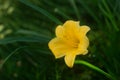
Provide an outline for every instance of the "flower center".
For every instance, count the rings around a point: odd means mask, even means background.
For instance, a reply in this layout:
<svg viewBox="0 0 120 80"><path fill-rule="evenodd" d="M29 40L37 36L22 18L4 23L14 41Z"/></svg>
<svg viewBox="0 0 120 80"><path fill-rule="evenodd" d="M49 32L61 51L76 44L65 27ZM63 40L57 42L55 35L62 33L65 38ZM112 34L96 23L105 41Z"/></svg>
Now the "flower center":
<svg viewBox="0 0 120 80"><path fill-rule="evenodd" d="M78 48L78 46L80 43L80 41L76 39L67 39L67 41L68 45L74 48Z"/></svg>
<svg viewBox="0 0 120 80"><path fill-rule="evenodd" d="M74 41L72 47L77 48L78 48L78 46L80 42L81 41L78 40Z"/></svg>
<svg viewBox="0 0 120 80"><path fill-rule="evenodd" d="M76 49L76 47L77 49L80 42L79 39L75 38L74 36L74 38L71 36L67 36L65 34L63 40L70 46Z"/></svg>

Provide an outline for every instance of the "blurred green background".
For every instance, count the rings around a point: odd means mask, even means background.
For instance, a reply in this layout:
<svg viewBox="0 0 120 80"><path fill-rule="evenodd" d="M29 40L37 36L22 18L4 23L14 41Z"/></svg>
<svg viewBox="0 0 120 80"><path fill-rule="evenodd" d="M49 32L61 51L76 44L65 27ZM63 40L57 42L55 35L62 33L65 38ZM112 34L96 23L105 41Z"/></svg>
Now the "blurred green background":
<svg viewBox="0 0 120 80"><path fill-rule="evenodd" d="M55 35L54 31L57 25L64 23L67 20L71 20L69 19L80 21L80 25L86 25L90 26L91 30L88 34L89 40L90 38L89 54L88 54L84 56L77 56L77 59L81 59L89 62L97 66L111 75L118 80L120 80L120 0L0 0L0 80L110 80L103 75L82 65L76 65L71 69L66 66L63 58L59 59L56 60L51 52L48 47L48 43Z"/></svg>

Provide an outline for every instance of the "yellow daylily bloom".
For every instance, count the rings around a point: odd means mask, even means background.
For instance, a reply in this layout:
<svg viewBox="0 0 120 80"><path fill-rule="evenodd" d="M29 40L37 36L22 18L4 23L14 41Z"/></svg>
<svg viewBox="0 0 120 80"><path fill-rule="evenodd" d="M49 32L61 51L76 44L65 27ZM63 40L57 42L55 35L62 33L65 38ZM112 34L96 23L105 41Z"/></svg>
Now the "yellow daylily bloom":
<svg viewBox="0 0 120 80"><path fill-rule="evenodd" d="M76 55L84 55L88 53L88 50L87 49L89 45L89 41L86 35L86 33L91 29L87 26L81 26L79 25L79 21L67 20L69 21L67 21L62 25L58 25L56 29L56 37L50 41L48 45L53 54L54 54L55 58L60 58L64 56L65 56L65 62L67 66L72 68L75 60Z"/></svg>

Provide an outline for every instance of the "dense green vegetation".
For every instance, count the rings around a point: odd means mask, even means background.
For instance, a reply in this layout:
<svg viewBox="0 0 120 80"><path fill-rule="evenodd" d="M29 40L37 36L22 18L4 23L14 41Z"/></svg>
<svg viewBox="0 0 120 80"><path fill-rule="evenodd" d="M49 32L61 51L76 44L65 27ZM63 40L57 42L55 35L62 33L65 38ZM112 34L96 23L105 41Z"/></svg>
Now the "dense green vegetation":
<svg viewBox="0 0 120 80"><path fill-rule="evenodd" d="M111 75L116 79L114 80L120 80L120 44L120 0L0 0L0 80L110 80L105 76L85 66L75 64L73 68L68 68L64 62L64 58L58 59L56 60L51 52L48 47L48 43L55 35L55 31L54 31L57 25L64 23L67 20L71 20L69 19L80 21L81 26L82 25L86 25L90 26L91 30L88 34L87 34L90 40L89 52L87 55L83 56L77 56L77 60L78 59L84 60L100 68Z"/></svg>

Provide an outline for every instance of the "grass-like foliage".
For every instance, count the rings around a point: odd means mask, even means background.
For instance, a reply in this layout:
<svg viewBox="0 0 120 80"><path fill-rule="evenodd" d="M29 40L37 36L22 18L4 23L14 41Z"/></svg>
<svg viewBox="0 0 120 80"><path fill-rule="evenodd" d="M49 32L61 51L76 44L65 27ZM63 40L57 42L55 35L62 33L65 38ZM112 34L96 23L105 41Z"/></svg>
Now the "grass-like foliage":
<svg viewBox="0 0 120 80"><path fill-rule="evenodd" d="M95 65L103 70L112 76L116 80L120 80L120 0L0 0L0 80L110 80L110 79L99 73L85 66L81 65L74 64L74 68L68 68L64 62L64 58L58 59L56 60L51 52L48 47L48 43L54 36L55 38L55 30L56 26L62 24L67 20L73 20L80 21L81 26L82 25L87 24L91 29L89 33L87 34L90 41L89 52L87 55L83 56L82 55L78 56L77 55L77 59L81 59L91 63Z"/></svg>

